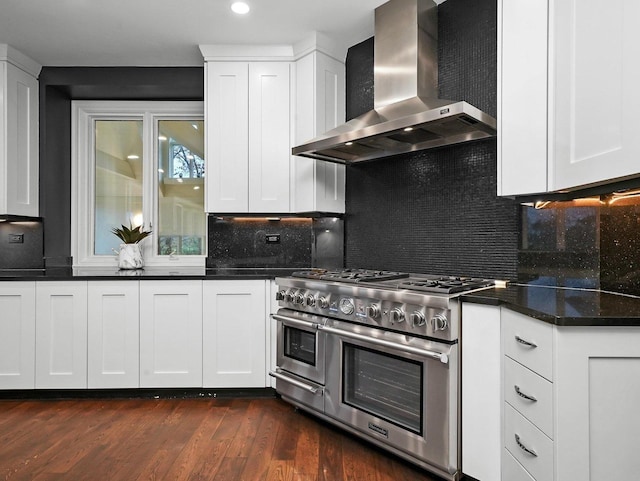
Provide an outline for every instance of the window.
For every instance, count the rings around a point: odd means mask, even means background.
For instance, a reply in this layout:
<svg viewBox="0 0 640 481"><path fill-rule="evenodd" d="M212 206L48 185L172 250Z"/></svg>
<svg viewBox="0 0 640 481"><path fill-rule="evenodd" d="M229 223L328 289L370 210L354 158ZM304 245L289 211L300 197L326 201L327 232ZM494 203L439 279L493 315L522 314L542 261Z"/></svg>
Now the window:
<svg viewBox="0 0 640 481"><path fill-rule="evenodd" d="M145 265L182 265L203 266L206 253L206 216L204 212L204 127L202 102L148 102L74 101L73 106L73 130L72 249L75 266L113 266L120 241L110 230L123 224L142 225L153 234L142 242Z"/></svg>

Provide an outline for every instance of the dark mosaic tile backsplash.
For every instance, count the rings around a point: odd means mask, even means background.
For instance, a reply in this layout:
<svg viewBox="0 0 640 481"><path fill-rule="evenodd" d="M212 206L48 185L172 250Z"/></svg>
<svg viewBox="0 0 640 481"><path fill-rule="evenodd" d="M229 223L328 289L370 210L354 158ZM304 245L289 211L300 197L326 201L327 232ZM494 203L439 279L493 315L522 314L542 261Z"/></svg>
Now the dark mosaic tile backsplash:
<svg viewBox="0 0 640 481"><path fill-rule="evenodd" d="M519 207L513 200L496 198L496 140L482 141L398 156L383 160L352 166L347 169L347 207L345 249L346 266L458 275L470 275L515 280L517 276L519 221ZM494 116L496 111L496 0L451 0L439 5L439 81L441 98L465 100ZM350 116L360 115L372 107L373 51L374 38L350 48L347 58L347 111Z"/></svg>

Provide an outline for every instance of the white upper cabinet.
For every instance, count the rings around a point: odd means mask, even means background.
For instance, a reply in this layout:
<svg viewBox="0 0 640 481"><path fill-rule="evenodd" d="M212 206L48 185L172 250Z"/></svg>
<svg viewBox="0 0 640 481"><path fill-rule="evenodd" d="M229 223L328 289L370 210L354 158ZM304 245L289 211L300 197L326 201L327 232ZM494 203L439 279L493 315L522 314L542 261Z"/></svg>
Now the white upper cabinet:
<svg viewBox="0 0 640 481"><path fill-rule="evenodd" d="M247 212L249 207L248 180L248 69L247 63L225 62L207 62L205 68L206 82L205 99L205 133L206 185L205 200L207 212Z"/></svg>
<svg viewBox="0 0 640 481"><path fill-rule="evenodd" d="M0 214L7 214L29 216L38 216L39 209L38 184L39 161L38 128L38 76L42 66L5 44L0 44Z"/></svg>
<svg viewBox="0 0 640 481"><path fill-rule="evenodd" d="M267 51L260 50L256 58L261 61L244 61L246 51L240 47L230 53L226 46L201 46L205 60L205 118L206 126L205 155L207 164L206 187L206 211L216 213L277 212L290 212L289 202L291 130L290 126L291 90L291 61L276 61L273 57L266 57ZM281 52L277 49L275 58L282 57ZM291 59L289 51L285 49L286 58Z"/></svg>
<svg viewBox="0 0 640 481"><path fill-rule="evenodd" d="M603 7L592 0L499 0L498 124L498 195L512 195L569 190L640 175L640 144L634 141L640 122L634 112L640 104L640 61L640 31L636 28L640 15L640 4L632 0L614 0Z"/></svg>
<svg viewBox="0 0 640 481"><path fill-rule="evenodd" d="M295 146L316 137L345 122L345 64L318 50L314 50L296 61L296 105ZM298 212L314 211L344 213L345 209L345 166L303 157L294 157L292 168L292 186L294 210Z"/></svg>
<svg viewBox="0 0 640 481"><path fill-rule="evenodd" d="M294 46L266 46L200 45L205 60L206 186L205 211L219 214L234 213L345 212L345 167L341 165L291 156L291 148L343 123L345 119L345 65L336 59L344 56L326 37L316 34Z"/></svg>

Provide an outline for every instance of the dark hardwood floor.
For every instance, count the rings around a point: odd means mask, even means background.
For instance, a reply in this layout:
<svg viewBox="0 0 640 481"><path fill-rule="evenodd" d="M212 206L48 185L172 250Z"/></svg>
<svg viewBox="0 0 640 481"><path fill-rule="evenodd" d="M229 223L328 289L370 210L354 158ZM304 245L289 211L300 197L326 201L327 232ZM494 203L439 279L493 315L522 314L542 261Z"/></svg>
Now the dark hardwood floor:
<svg viewBox="0 0 640 481"><path fill-rule="evenodd" d="M440 479L296 409L279 399L219 399L144 399L0 400L0 480L23 481L132 481L136 480L321 481L436 481Z"/></svg>

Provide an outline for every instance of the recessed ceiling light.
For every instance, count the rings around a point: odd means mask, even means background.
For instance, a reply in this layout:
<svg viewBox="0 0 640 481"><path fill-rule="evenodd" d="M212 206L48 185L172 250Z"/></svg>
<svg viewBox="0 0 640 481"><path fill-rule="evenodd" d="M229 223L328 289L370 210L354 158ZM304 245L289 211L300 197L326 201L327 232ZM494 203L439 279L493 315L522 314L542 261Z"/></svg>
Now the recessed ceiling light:
<svg viewBox="0 0 640 481"><path fill-rule="evenodd" d="M163 135L159 135L158 138L159 141L166 141L167 139L167 137Z"/></svg>
<svg viewBox="0 0 640 481"><path fill-rule="evenodd" d="M201 188L199 186L195 186L194 185L193 190L198 190Z"/></svg>
<svg viewBox="0 0 640 481"><path fill-rule="evenodd" d="M134 160L139 159L139 156L134 154L132 154L127 156L127 159Z"/></svg>
<svg viewBox="0 0 640 481"><path fill-rule="evenodd" d="M407 127L403 129L405 130L403 131L408 132L413 130L413 127Z"/></svg>
<svg viewBox="0 0 640 481"><path fill-rule="evenodd" d="M346 141L345 146L349 146L353 145L353 142L347 142Z"/></svg>
<svg viewBox="0 0 640 481"><path fill-rule="evenodd" d="M234 2L231 6L232 11L235 13L242 15L247 14L250 10L250 8L248 4L244 2L238 1L239 2Z"/></svg>
<svg viewBox="0 0 640 481"><path fill-rule="evenodd" d="M159 168L158 171L158 173L164 173L165 171L161 168Z"/></svg>

